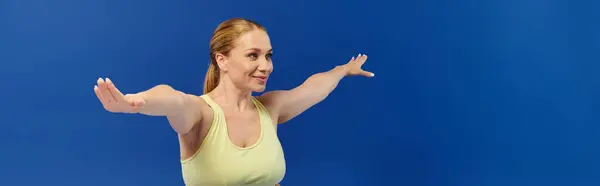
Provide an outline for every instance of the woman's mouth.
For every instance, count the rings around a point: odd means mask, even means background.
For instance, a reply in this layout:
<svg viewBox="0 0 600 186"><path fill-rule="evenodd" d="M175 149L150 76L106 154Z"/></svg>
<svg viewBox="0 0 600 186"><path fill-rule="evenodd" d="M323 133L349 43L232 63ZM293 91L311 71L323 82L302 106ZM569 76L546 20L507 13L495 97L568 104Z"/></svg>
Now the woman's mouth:
<svg viewBox="0 0 600 186"><path fill-rule="evenodd" d="M266 82L267 78L267 76L251 76L254 78L258 80L259 82L264 83Z"/></svg>

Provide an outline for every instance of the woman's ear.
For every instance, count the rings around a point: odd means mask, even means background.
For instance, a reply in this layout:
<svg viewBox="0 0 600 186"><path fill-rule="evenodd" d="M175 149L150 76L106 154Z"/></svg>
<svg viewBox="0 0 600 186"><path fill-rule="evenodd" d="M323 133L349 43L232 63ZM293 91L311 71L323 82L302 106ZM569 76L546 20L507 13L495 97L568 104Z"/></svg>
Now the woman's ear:
<svg viewBox="0 0 600 186"><path fill-rule="evenodd" d="M215 56L216 61L219 68L220 69L225 72L227 72L228 68L227 70L227 56L224 55L220 53L216 53Z"/></svg>

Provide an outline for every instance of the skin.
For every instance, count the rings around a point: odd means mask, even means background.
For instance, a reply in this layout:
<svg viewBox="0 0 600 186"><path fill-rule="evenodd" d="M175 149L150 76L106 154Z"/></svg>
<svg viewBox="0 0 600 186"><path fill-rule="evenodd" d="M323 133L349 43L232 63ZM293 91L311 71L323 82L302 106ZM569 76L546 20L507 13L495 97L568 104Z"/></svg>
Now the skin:
<svg viewBox="0 0 600 186"><path fill-rule="evenodd" d="M220 54L215 55L220 71L220 81L218 86L207 95L223 108L229 133L229 137L234 144L240 147L246 147L255 143L258 139L260 132L260 126L258 118L258 111L252 103L251 92L261 92L265 90L269 75L273 72L273 62L271 61L272 49L269 36L263 31L256 29L241 36L236 42L236 46L228 55ZM136 113L154 116L166 116L171 126L179 135L181 158L184 159L194 154L206 135L213 119L212 109L199 96L180 92L167 85L158 85L142 92L131 94L122 94L111 80L99 78L94 90L99 100L107 111L117 113ZM267 92L257 97L269 111L275 127L292 119L311 107L325 99L337 86L342 77L358 75L372 78L375 74L363 70L362 65L367 61L367 56L358 54L345 64L337 66L328 71L315 74L306 79L304 83L292 90L279 90Z"/></svg>

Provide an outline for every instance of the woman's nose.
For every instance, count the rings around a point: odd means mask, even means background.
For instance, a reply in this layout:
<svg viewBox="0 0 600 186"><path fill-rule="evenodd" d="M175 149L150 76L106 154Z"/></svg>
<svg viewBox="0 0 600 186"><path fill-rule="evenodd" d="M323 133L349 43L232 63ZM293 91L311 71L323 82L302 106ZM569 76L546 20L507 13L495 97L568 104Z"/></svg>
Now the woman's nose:
<svg viewBox="0 0 600 186"><path fill-rule="evenodd" d="M271 68L271 64L268 60L264 59L259 63L258 69L261 71L267 71L271 69L272 67Z"/></svg>

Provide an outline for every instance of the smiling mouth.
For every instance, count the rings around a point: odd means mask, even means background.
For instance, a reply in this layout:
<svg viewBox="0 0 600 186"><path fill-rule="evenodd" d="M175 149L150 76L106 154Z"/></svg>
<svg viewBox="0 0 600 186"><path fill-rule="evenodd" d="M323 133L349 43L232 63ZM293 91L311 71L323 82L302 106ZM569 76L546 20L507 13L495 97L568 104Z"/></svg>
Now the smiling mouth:
<svg viewBox="0 0 600 186"><path fill-rule="evenodd" d="M264 82L262 83L266 82L267 78L266 76L251 76L261 82Z"/></svg>

